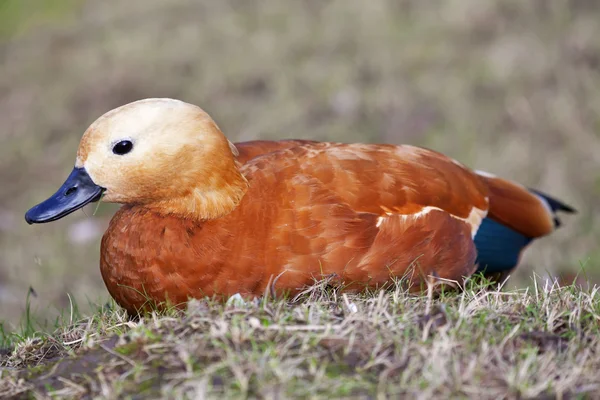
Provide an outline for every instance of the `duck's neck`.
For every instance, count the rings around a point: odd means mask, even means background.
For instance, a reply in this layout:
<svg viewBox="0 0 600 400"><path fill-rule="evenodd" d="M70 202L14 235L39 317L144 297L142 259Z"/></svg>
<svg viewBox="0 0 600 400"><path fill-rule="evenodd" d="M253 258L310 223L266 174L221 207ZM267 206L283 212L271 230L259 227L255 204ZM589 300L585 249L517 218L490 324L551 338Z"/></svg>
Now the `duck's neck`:
<svg viewBox="0 0 600 400"><path fill-rule="evenodd" d="M187 219L202 221L216 219L229 214L237 208L248 189L248 183L246 179L234 164L233 168L204 180L196 186L191 187L184 195L147 204L144 206L160 214L167 215L175 215Z"/></svg>

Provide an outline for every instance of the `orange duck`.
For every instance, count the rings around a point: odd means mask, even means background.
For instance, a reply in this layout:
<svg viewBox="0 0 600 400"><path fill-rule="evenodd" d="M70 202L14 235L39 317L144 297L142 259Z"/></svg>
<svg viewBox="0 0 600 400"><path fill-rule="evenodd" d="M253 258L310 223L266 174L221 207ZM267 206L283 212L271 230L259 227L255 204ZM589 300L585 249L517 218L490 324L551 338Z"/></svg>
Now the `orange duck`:
<svg viewBox="0 0 600 400"><path fill-rule="evenodd" d="M104 114L87 129L80 143L74 169L61 188L50 198L29 210L25 217L28 223L42 223L56 220L94 201L123 203L102 239L100 262L102 276L112 297L131 314L145 309L148 301L184 304L189 298L241 296L248 298L262 295L268 287L276 292L293 294L322 276L335 277L333 282L347 290L381 287L397 276L416 289L430 276L458 282L477 271L504 275L516 266L521 252L532 239L551 233L557 225L556 211L575 212L572 208L548 196L485 173L474 172L451 158L430 150L406 145L329 143L305 141L260 141L231 144L208 114L196 106L172 99L147 99L128 104Z"/></svg>

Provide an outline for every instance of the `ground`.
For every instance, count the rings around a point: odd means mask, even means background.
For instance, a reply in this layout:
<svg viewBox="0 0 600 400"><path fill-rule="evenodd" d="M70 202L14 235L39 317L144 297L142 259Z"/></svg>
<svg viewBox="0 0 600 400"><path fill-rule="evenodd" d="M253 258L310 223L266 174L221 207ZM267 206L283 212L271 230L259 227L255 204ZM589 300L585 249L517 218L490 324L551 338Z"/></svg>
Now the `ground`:
<svg viewBox="0 0 600 400"><path fill-rule="evenodd" d="M185 311L161 312L132 322L113 304L105 306L93 316L76 321L69 314L56 332L31 339L13 336L13 348L1 362L0 396L30 397L105 398L290 398L369 398L404 395L413 398L579 398L600 396L600 379L597 373L600 367L600 296L597 289L583 289L578 287L536 286L531 290L505 292L486 289L479 283L468 283L464 292L447 292L440 295L409 295L399 286L390 290L360 295L346 295L326 287L322 281L296 299L278 300L267 298L248 304L234 303L227 305L204 300L191 302Z"/></svg>
<svg viewBox="0 0 600 400"><path fill-rule="evenodd" d="M53 317L70 304L68 294L85 309L88 302L100 303L108 298L98 267L99 241L116 207L102 205L94 217L94 206L51 224L29 227L22 218L27 209L56 191L72 168L79 139L87 126L103 113L122 104L145 97L175 97L204 107L232 140L291 138L416 144L439 150L474 168L488 171L552 194L577 208L580 214L566 219L560 231L535 243L528 251L509 288L529 286L533 270L544 276L578 272L585 264L587 276L600 283L600 201L599 135L600 129L600 3L596 1L448 0L436 4L419 0L323 1L156 0L43 2L44 8L36 0L6 0L0 4L0 142L0 317L14 325L22 315L29 286L38 294L30 299L33 311Z"/></svg>

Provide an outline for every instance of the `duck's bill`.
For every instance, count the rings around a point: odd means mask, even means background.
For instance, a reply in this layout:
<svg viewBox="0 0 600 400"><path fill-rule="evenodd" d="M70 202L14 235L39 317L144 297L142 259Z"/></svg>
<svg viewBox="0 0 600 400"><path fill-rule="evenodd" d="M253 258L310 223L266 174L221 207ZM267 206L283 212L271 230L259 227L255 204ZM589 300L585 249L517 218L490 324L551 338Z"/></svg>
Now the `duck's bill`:
<svg viewBox="0 0 600 400"><path fill-rule="evenodd" d="M101 197L105 189L95 184L90 177L84 168L74 168L70 175L56 193L46 200L27 211L25 215L25 219L29 224L38 223L44 223L57 220L77 210L92 202L98 201Z"/></svg>

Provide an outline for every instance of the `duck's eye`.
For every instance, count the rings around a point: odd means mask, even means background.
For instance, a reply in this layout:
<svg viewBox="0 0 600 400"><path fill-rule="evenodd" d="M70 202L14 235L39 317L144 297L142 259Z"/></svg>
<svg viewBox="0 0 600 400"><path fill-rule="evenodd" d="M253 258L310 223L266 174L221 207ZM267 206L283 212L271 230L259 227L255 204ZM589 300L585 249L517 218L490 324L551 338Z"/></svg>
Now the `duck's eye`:
<svg viewBox="0 0 600 400"><path fill-rule="evenodd" d="M128 153L132 150L133 146L132 142L128 140L122 140L114 145L112 150L114 154L119 155L123 155Z"/></svg>

